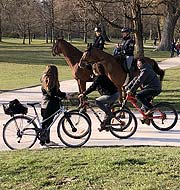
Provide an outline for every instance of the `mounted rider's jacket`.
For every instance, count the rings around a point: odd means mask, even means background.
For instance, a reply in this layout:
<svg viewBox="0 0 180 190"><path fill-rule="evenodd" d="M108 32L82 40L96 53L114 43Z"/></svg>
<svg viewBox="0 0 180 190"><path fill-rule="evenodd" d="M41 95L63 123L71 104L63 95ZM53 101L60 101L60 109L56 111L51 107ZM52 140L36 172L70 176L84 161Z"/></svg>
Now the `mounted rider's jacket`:
<svg viewBox="0 0 180 190"><path fill-rule="evenodd" d="M103 50L104 46L104 42L105 44L103 36L101 35L98 36L96 36L93 44L93 47Z"/></svg>
<svg viewBox="0 0 180 190"><path fill-rule="evenodd" d="M129 34L128 36L124 37L121 44L121 52L126 56L134 56L134 41Z"/></svg>

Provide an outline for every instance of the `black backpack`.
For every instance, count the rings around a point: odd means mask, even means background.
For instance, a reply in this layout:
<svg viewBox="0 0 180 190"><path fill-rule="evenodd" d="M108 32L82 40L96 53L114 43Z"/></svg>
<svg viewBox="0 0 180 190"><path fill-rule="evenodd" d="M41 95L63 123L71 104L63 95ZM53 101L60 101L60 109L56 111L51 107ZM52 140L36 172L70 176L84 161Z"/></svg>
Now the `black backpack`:
<svg viewBox="0 0 180 190"><path fill-rule="evenodd" d="M4 103L3 106L5 114L13 116L13 115L18 114L27 114L28 110L28 108L21 104L19 100L17 99L15 99L11 101L6 105Z"/></svg>

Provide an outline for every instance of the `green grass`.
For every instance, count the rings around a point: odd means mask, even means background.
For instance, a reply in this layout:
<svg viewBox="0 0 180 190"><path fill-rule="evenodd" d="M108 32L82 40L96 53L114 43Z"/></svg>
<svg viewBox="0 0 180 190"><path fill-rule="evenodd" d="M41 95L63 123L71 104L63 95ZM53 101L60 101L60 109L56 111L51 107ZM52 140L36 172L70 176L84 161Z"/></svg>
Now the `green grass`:
<svg viewBox="0 0 180 190"><path fill-rule="evenodd" d="M63 190L128 190L126 189L135 190L170 190L168 189L178 190L180 183L180 167L179 169L180 161L180 148L174 147L115 147L103 148L88 148L72 149L68 148L60 149L48 149L28 151L22 151L0 152L0 163L1 167L0 172L0 186L2 190L52 190L62 189Z"/></svg>

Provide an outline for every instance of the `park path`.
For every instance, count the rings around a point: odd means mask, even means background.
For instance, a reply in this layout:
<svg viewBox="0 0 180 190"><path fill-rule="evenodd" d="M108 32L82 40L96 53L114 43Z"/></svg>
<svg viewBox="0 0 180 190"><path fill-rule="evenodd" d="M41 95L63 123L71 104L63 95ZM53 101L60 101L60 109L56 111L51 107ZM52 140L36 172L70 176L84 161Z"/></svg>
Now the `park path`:
<svg viewBox="0 0 180 190"><path fill-rule="evenodd" d="M109 133L105 132L98 132L97 128L99 127L99 123L95 117L90 113L89 114L93 121L92 126L92 135L89 141L85 146L136 146L143 145L166 146L180 146L180 114L179 119L177 124L172 130L165 132L155 130L152 125L148 126L147 125L143 125L138 121L138 127L137 131L131 138L127 139L118 139L114 137ZM2 133L3 125L9 118L9 116L5 115L1 104L6 103L16 98L20 100L23 103L32 102L41 100L41 90L39 85L35 87L31 87L23 89L6 92L0 94L0 150L9 150L4 143L2 137ZM159 63L160 67L163 69L180 66L180 57L173 57L175 58L170 58ZM61 81L61 90L68 92L77 92L78 88L75 80L70 80L66 81ZM51 140L58 143L60 147L63 146L58 138L56 134L56 128L54 125L51 130ZM33 148L41 148L37 141ZM29 111L30 113L34 113L30 108ZM40 112L40 108L38 108L38 112ZM140 115L136 115L138 119ZM179 76L180 78L180 73Z"/></svg>

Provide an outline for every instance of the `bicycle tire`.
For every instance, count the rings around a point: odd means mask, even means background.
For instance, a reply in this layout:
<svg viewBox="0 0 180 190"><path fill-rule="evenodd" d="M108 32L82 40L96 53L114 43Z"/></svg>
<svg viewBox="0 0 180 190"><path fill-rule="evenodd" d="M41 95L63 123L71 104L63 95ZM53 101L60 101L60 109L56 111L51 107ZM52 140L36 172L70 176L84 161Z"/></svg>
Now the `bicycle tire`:
<svg viewBox="0 0 180 190"><path fill-rule="evenodd" d="M115 116L111 119L110 123L110 127L109 128L111 133L116 137L122 139L126 139L130 137L136 132L138 123L137 124L137 120L135 116L132 112L125 109L123 109L115 112L114 113ZM125 117L121 117L122 114L125 114Z"/></svg>
<svg viewBox="0 0 180 190"><path fill-rule="evenodd" d="M84 110L80 111L79 109L76 109L68 111L68 113L80 113L84 115L87 119L90 125L92 126L91 118L90 117Z"/></svg>
<svg viewBox="0 0 180 190"><path fill-rule="evenodd" d="M11 118L11 119L7 121L3 128L3 138L4 142L9 148L13 150L17 150L31 148L35 143L37 139L37 130L36 132L37 127L36 123L29 117L24 115L18 115Z"/></svg>
<svg viewBox="0 0 180 190"><path fill-rule="evenodd" d="M78 113L74 112L70 113L69 112L63 116L60 121L59 121L57 130L58 136L63 144L64 144L69 147L80 147L86 143L89 139L91 135L91 126L88 120L85 115L82 114L77 112ZM72 122L73 126L73 128L72 129L72 125L69 123Z"/></svg>
<svg viewBox="0 0 180 190"><path fill-rule="evenodd" d="M167 103L162 103L164 102L157 104L154 106L156 108L154 112L153 113L153 119L151 121L152 125L157 129L163 131L167 131L173 128L176 124L178 120L178 114L174 107L171 104ZM158 117L163 114L163 118L159 118ZM161 111L161 112L159 111L160 109ZM157 118L155 118L156 116Z"/></svg>

